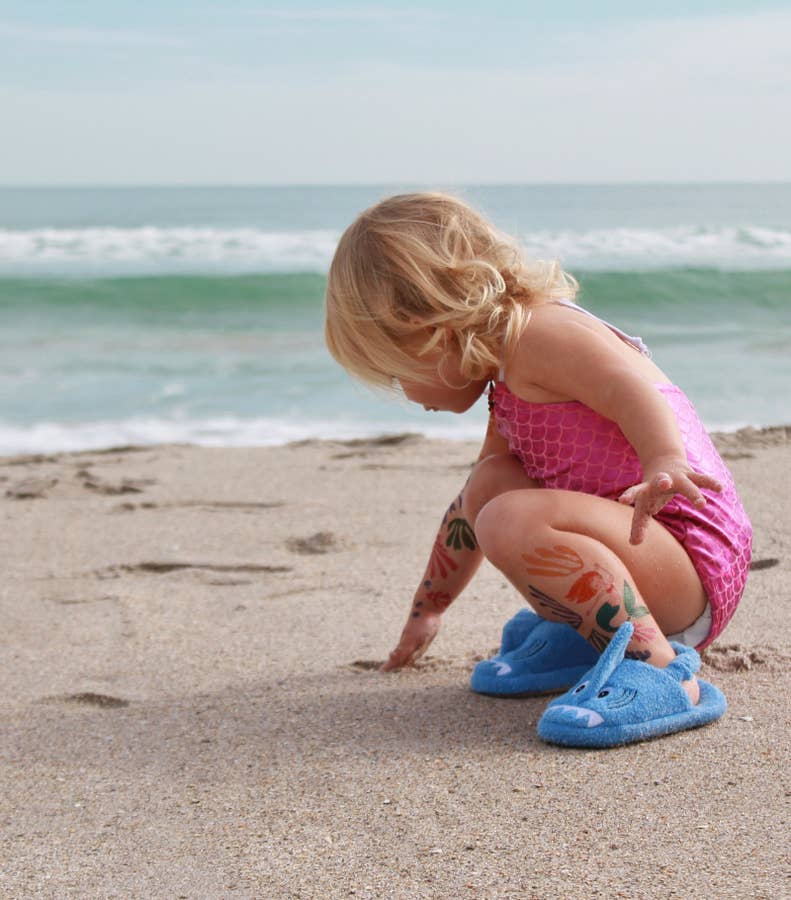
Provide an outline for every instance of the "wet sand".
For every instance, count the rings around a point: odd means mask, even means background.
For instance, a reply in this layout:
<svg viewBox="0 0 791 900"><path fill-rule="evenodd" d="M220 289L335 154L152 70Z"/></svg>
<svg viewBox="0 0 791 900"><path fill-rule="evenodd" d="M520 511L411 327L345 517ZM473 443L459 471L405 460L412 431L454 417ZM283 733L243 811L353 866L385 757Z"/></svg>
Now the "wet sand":
<svg viewBox="0 0 791 900"><path fill-rule="evenodd" d="M718 897L775 898L783 894L787 872L788 697L785 684L791 663L788 586L791 575L791 427L717 436L755 526L754 564L743 601L726 633L706 652L703 675L727 694L730 710L720 722L699 730L611 751L562 750L540 743L534 729L547 699L498 700L472 694L466 686L473 663L496 649L501 626L523 602L488 564L445 616L443 629L420 668L383 676L374 669L396 642L443 511L465 480L478 446L410 437L346 443L310 442L276 448L213 449L178 444L0 459L2 542L2 761L0 895L11 897Z"/></svg>

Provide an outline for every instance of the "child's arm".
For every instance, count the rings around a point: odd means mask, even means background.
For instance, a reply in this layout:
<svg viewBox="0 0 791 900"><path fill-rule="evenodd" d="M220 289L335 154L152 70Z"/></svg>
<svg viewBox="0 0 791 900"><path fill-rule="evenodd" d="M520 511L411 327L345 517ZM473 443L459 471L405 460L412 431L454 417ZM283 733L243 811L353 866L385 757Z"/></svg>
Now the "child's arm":
<svg viewBox="0 0 791 900"><path fill-rule="evenodd" d="M637 454L643 470L643 482L628 489L619 500L635 505L630 541L637 545L643 540L649 519L679 492L700 508L707 503L699 487L720 491L722 485L710 475L697 472L689 466L683 439L674 413L664 397L653 384L625 362L600 335L580 323L564 321L560 325L555 317L534 317L517 349L511 368L522 381L575 398L617 423Z"/></svg>
<svg viewBox="0 0 791 900"><path fill-rule="evenodd" d="M429 561L413 600L407 621L397 646L390 654L380 671L387 671L412 664L421 657L438 632L442 613L461 593L479 568L483 555L478 547L473 530L465 516L464 501L466 484L446 512L434 542ZM507 442L496 432L490 416L489 428L477 461L495 453L508 452Z"/></svg>

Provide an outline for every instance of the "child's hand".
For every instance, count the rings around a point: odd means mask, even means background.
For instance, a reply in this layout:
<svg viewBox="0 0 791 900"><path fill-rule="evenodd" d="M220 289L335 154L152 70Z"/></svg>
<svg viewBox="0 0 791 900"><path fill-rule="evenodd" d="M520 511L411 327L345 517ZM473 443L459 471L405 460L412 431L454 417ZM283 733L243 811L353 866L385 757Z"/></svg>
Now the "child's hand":
<svg viewBox="0 0 791 900"><path fill-rule="evenodd" d="M698 509L706 505L706 500L698 487L710 489L718 492L722 490L722 484L711 476L695 472L684 459L663 461L644 474L646 480L629 488L618 498L621 503L634 505L635 509L629 543L636 545L643 541L650 517L661 510L676 494L681 494L691 501Z"/></svg>
<svg viewBox="0 0 791 900"><path fill-rule="evenodd" d="M386 672L406 666L412 666L424 653L440 629L441 617L439 613L431 612L422 612L417 618L411 616L402 632L398 645L390 654L387 661L381 666L379 671Z"/></svg>

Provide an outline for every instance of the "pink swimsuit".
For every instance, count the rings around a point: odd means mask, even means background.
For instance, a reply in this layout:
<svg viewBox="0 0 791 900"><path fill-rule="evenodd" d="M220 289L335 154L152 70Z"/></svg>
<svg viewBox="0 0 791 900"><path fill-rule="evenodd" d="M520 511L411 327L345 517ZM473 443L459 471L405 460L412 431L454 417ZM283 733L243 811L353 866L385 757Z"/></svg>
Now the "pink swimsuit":
<svg viewBox="0 0 791 900"><path fill-rule="evenodd" d="M498 430L508 441L510 451L520 459L527 475L548 488L578 491L615 500L627 488L642 481L642 469L636 453L617 424L578 401L547 403L527 402L512 394L503 381L501 372L500 380L490 388L490 402ZM708 504L699 510L686 498L678 494L654 517L683 545L700 577L711 607L711 627L707 636L697 645L699 650L708 645L722 632L735 611L743 593L751 559L752 527L736 493L733 479L687 397L676 385L661 383L655 385L675 413L684 441L688 460L693 470L715 476L724 487L721 493L703 489ZM641 340L603 323L646 355L651 355ZM557 301L589 315L594 315L569 301Z"/></svg>

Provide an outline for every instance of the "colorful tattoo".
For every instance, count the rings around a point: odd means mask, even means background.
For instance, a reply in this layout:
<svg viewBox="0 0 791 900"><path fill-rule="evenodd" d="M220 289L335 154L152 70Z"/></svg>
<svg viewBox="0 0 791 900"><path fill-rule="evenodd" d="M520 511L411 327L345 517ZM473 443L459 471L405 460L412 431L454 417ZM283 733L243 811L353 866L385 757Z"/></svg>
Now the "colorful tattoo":
<svg viewBox="0 0 791 900"><path fill-rule="evenodd" d="M556 621L560 621L569 625L576 630L582 623L582 617L577 613L538 589L532 585L528 585L530 596L536 601L538 605L546 609L552 613L551 618Z"/></svg>
<svg viewBox="0 0 791 900"><path fill-rule="evenodd" d="M603 633L594 629L589 633L588 639L589 643L600 653L604 651L608 645L611 639L611 635Z"/></svg>
<svg viewBox="0 0 791 900"><path fill-rule="evenodd" d="M657 633L656 629L648 625L638 622L633 622L634 631L633 634L633 640L646 644L651 642L657 637Z"/></svg>
<svg viewBox="0 0 791 900"><path fill-rule="evenodd" d="M597 571L587 571L575 581L567 595L567 599L580 604L586 603L603 593L614 593L614 578L609 572L600 566L596 565L594 567Z"/></svg>
<svg viewBox="0 0 791 900"><path fill-rule="evenodd" d="M552 548L535 548L535 555L522 554L522 558L527 564L527 572L532 575L555 577L570 575L580 570L584 564L580 556L571 548L561 545L556 545Z"/></svg>
<svg viewBox="0 0 791 900"><path fill-rule="evenodd" d="M451 513L455 513L457 506L460 512L462 508L463 494L463 489L458 497L451 503L442 520L442 525L446 524ZM466 482L465 485L466 488Z"/></svg>
<svg viewBox="0 0 791 900"><path fill-rule="evenodd" d="M447 532L446 546L451 546L456 550L461 550L463 546L474 551L477 547L477 543L473 529L465 519L461 518L455 518L448 523Z"/></svg>
<svg viewBox="0 0 791 900"><path fill-rule="evenodd" d="M615 605L605 602L599 608L596 613L596 622L603 631L613 633L617 630L617 627L612 625L612 619L616 616L620 609L620 605Z"/></svg>
<svg viewBox="0 0 791 900"><path fill-rule="evenodd" d="M439 536L436 537L429 562L429 573L432 580L437 572L442 578L447 577L449 571L454 571L458 569L458 565L452 558L442 545Z"/></svg>
<svg viewBox="0 0 791 900"><path fill-rule="evenodd" d="M635 594L627 582L624 582L624 588L623 595L625 608L629 618L640 618L650 614L649 608L642 606L637 606Z"/></svg>
<svg viewBox="0 0 791 900"><path fill-rule="evenodd" d="M444 591L431 591L426 593L426 597L440 612L445 611L452 601L451 595Z"/></svg>

